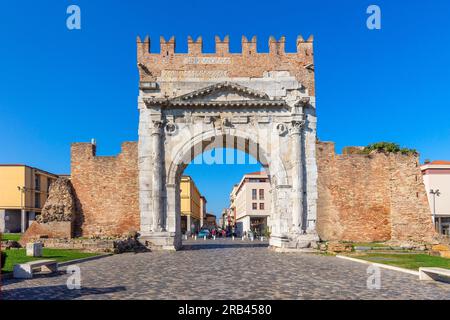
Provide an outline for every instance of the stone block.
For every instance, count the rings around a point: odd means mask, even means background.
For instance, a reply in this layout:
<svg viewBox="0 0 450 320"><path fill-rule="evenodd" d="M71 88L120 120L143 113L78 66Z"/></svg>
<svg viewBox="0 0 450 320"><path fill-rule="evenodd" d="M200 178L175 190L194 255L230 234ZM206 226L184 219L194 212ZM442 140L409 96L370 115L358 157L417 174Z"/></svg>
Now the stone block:
<svg viewBox="0 0 450 320"><path fill-rule="evenodd" d="M329 242L327 247L327 251L330 252L336 253L339 252L351 252L353 247L351 243L335 242Z"/></svg>
<svg viewBox="0 0 450 320"><path fill-rule="evenodd" d="M42 255L43 247L42 243L38 242L34 242L32 243L27 243L26 246L26 254L27 256L36 257L41 257Z"/></svg>
<svg viewBox="0 0 450 320"><path fill-rule="evenodd" d="M443 244L440 244L432 246L432 250L435 251L443 252L444 251L450 251L450 245Z"/></svg>

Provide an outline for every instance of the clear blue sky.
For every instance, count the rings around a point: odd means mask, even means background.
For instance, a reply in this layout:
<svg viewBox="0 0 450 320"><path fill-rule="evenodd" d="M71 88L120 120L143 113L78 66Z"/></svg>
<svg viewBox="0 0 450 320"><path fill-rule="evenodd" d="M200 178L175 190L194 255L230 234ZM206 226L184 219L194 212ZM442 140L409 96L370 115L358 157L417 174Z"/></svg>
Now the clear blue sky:
<svg viewBox="0 0 450 320"><path fill-rule="evenodd" d="M136 65L135 37L149 34L153 40L152 51L158 51L159 36L176 36L178 52L187 52L187 35L203 36L206 51L213 52L215 35L230 35L232 53L240 51L240 37L257 35L259 51L266 52L269 35L286 36L288 51L294 51L296 35L315 35L316 85L319 139L335 141L338 152L345 145L364 145L377 141L392 141L420 150L423 159L450 159L450 1L382 1L378 0L314 1L157 1L49 0L29 1L1 1L0 10L0 163L24 163L58 173L68 173L70 169L70 143L97 138L99 155L117 154L122 141L137 140L137 113L138 77ZM223 166L189 166L186 172L192 175L209 200L209 209L217 213L227 204L230 188L244 172L258 170L258 165L233 167ZM66 27L66 7L71 4L80 5L82 12L82 30L70 32ZM366 9L369 4L378 4L382 11L382 29L374 32L366 28Z"/></svg>

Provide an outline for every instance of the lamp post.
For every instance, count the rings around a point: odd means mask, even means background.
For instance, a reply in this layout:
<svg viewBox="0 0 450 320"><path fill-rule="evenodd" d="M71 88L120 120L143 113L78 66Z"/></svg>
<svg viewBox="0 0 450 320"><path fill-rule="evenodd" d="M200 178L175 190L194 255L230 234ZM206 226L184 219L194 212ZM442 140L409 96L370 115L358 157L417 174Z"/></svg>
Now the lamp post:
<svg viewBox="0 0 450 320"><path fill-rule="evenodd" d="M436 190L430 189L429 193L432 195L433 199L433 205L432 218L435 230L436 230L436 196L440 196L440 192L439 189L434 189ZM440 233L440 230L437 231Z"/></svg>

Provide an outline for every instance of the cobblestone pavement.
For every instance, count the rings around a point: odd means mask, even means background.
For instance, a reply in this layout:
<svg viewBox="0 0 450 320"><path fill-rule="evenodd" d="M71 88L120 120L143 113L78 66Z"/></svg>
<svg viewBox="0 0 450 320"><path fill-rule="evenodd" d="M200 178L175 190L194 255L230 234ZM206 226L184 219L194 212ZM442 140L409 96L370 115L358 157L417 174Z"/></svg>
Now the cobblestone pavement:
<svg viewBox="0 0 450 320"><path fill-rule="evenodd" d="M82 290L69 290L66 286L68 275L62 270L57 276L37 275L34 279L24 280L7 279L3 281L2 299L450 299L450 284L435 282L420 282L416 276L388 270L381 269L381 289L367 289L367 265L361 264L325 255L289 253L277 253L269 250L266 243L235 240L188 240L185 250L174 252L127 253L80 263L82 282Z"/></svg>

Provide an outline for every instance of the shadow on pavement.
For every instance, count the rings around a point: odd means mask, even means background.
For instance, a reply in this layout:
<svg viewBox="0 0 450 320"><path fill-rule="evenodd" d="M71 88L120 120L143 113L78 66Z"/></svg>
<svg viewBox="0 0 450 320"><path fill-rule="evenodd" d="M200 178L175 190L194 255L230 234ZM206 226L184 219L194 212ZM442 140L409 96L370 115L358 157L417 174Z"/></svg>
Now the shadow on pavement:
<svg viewBox="0 0 450 320"><path fill-rule="evenodd" d="M123 286L119 286L104 288L93 288L85 287L78 290L77 289L69 290L66 285L59 285L55 286L42 286L25 288L21 288L2 290L0 293L0 299L7 300L67 300L76 299L88 295L98 295L114 293L124 291L127 289Z"/></svg>

